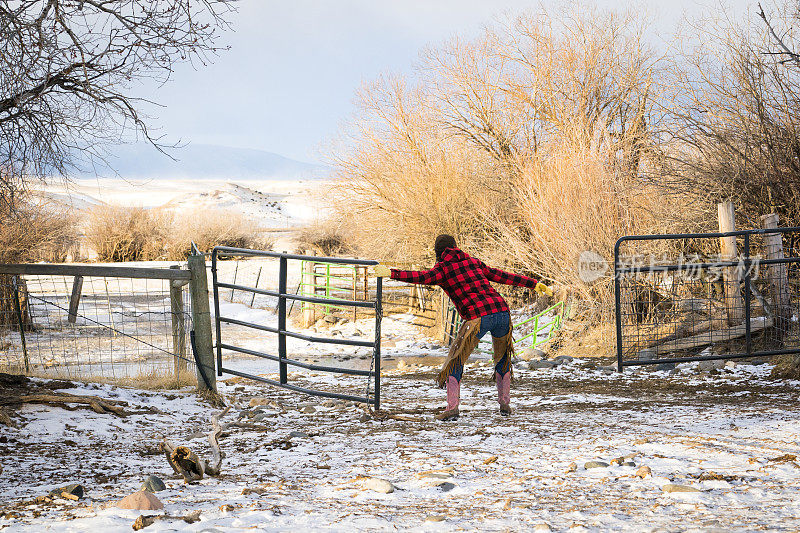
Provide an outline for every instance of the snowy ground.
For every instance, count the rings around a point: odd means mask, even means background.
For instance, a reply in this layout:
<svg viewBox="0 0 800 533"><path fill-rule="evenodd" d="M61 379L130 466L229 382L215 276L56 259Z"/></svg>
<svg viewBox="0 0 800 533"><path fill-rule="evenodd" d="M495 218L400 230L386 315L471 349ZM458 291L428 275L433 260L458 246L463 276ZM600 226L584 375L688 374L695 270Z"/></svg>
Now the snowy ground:
<svg viewBox="0 0 800 533"><path fill-rule="evenodd" d="M293 235L298 228L323 220L329 215L329 207L324 203L333 183L326 179L258 179L237 181L213 179L155 179L89 178L73 180L67 183L57 180L39 185L38 192L44 202L55 209L66 209L82 215L95 206L106 204L150 208L162 208L183 216L193 216L200 211L219 210L241 213L261 227L271 232L277 250L293 250L296 246Z"/></svg>
<svg viewBox="0 0 800 533"><path fill-rule="evenodd" d="M213 409L190 392L155 392L85 384L65 391L129 401L128 410L139 411L155 407L159 411L120 417L41 406L24 406L15 418L20 430L1 426L0 529L15 531L126 531L139 513L105 505L138 489L147 474L165 478L168 489L158 494L170 516L200 510L200 522L158 521L146 531L322 530L327 531L411 530L416 531L486 530L501 531L532 529L541 523L559 531L716 531L747 530L796 531L800 526L800 465L800 415L797 396L799 383L767 381L769 366L740 365L711 374L699 373L694 365L682 365L677 372L628 371L621 376L579 359L551 370L516 370L512 417L499 416L488 360L479 358L468 366L463 385L461 419L441 424L432 417L443 405L444 392L434 387L433 377L443 349L414 341L413 330L401 318L384 320L384 329L394 342L383 365L382 408L396 418L380 420L349 403L308 397L237 378L224 377L219 391L234 408L221 422L232 423L221 443L226 455L222 476L187 485L176 478L156 446L162 437L189 445L202 456L210 456L204 433ZM290 373L290 382L305 386L363 394L367 380L303 372ZM35 504L31 499L75 481L87 489L84 500ZM584 469L585 462L623 457L631 457L635 465ZM391 481L397 490L387 494L374 491L366 476ZM243 358L238 366L273 377L274 368ZM664 493L667 483L696 487L700 493ZM644 464L653 474L642 479L633 474ZM369 363L355 356L350 362Z"/></svg>

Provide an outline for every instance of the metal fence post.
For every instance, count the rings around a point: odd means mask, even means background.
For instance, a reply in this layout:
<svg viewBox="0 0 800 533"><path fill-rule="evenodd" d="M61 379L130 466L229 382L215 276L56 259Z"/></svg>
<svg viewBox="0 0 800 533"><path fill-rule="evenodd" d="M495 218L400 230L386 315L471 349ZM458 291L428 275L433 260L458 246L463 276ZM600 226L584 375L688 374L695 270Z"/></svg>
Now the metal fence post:
<svg viewBox="0 0 800 533"><path fill-rule="evenodd" d="M284 360L286 357L286 336L284 332L286 331L286 304L287 282L287 257L281 256L279 260L279 285L278 316L278 348L279 364L280 384L287 384L287 365Z"/></svg>
<svg viewBox="0 0 800 533"><path fill-rule="evenodd" d="M222 340L221 339L220 303L218 281L218 273L217 269L218 255L216 248L212 250L212 282L214 299L215 313L215 323L217 346L216 354L217 358L217 376L221 377L223 374L223 369L221 347Z"/></svg>
<svg viewBox="0 0 800 533"><path fill-rule="evenodd" d="M375 366L375 409L377 412L380 408L380 395L381 373L381 352L380 348L381 340L382 301L382 278L377 276L376 290L375 313L376 324L375 325L375 345L374 350Z"/></svg>
<svg viewBox="0 0 800 533"><path fill-rule="evenodd" d="M188 257L188 267L191 272L190 289L191 295L193 324L196 352L198 389L202 390L209 389L216 391L216 380L214 359L207 276L204 255L198 254Z"/></svg>
<svg viewBox="0 0 800 533"><path fill-rule="evenodd" d="M744 272L745 310L745 329L746 353L749 357L752 353L751 311L751 276L752 264L750 254L750 233L746 233L744 236Z"/></svg>
<svg viewBox="0 0 800 533"><path fill-rule="evenodd" d="M620 239L615 243L614 254L614 280L615 314L616 339L617 351L617 371L623 372L623 360L622 353L623 347L621 313L621 303L620 270L619 257L620 247L622 240Z"/></svg>

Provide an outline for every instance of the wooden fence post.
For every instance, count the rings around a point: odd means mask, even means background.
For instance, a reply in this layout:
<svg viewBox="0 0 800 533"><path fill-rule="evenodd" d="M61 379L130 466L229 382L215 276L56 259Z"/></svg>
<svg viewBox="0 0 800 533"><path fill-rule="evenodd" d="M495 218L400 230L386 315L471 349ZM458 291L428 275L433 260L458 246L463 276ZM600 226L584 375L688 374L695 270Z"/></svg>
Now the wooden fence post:
<svg viewBox="0 0 800 533"><path fill-rule="evenodd" d="M725 306L727 313L729 326L741 323L744 318L744 306L740 288L741 280L741 273L739 265L723 268ZM734 205L731 201L718 203L719 232L724 233L735 231ZM720 245L721 249L720 260L724 262L738 261L738 255L735 235L729 237L720 237Z"/></svg>
<svg viewBox="0 0 800 533"><path fill-rule="evenodd" d="M781 339L781 345L791 319L792 311L790 301L790 295L787 263L769 264L769 278L775 324ZM765 260L784 259L783 234L775 232L764 235ZM775 213L762 216L762 221L764 229L773 229L778 227L779 216Z"/></svg>
<svg viewBox="0 0 800 533"><path fill-rule="evenodd" d="M417 284L409 284L409 290L408 309L407 311L409 314L413 314L418 306L415 305L415 303L417 296L416 290L418 286ZM416 270L416 265L412 264L410 267L411 270Z"/></svg>
<svg viewBox="0 0 800 533"><path fill-rule="evenodd" d="M196 357L198 364L197 368L198 390L204 390L210 389L216 391L216 380L215 363L213 353L212 328L210 316L209 297L205 260L203 254L191 255L188 259L188 266L191 273L190 288Z"/></svg>
<svg viewBox="0 0 800 533"><path fill-rule="evenodd" d="M170 280L170 298L174 362L174 373L176 381L180 379L180 374L188 369L188 362L186 356L186 336L184 314L183 286L187 283L182 280ZM180 269L179 265L174 265L169 268L176 269Z"/></svg>
<svg viewBox="0 0 800 533"><path fill-rule="evenodd" d="M72 291L69 304L68 317L68 322L72 324L76 323L78 309L80 300L83 282L83 276L74 276Z"/></svg>

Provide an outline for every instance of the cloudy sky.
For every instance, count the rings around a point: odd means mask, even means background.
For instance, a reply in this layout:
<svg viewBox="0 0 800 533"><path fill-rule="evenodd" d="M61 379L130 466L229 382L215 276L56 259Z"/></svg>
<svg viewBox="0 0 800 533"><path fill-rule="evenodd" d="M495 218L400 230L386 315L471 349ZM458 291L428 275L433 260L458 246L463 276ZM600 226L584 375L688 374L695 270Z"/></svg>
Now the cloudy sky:
<svg viewBox="0 0 800 533"><path fill-rule="evenodd" d="M238 12L231 17L233 30L225 34L221 42L230 46L230 50L219 55L210 67L194 70L188 66L178 69L167 86L141 89L141 94L166 106L152 114L166 141L213 144L265 150L303 161L319 162L319 148L335 134L340 124L353 110L354 93L361 83L372 79L385 72L410 72L421 48L456 35L467 36L476 34L482 26L509 11L541 9L542 3L522 0L300 0L285 1L262 0L240 0ZM747 0L643 0L634 4L652 16L656 32L667 34L673 31L685 13L695 16L718 10L721 4L735 13L743 13L754 3ZM597 0L598 7L611 8L624 4L611 0Z"/></svg>

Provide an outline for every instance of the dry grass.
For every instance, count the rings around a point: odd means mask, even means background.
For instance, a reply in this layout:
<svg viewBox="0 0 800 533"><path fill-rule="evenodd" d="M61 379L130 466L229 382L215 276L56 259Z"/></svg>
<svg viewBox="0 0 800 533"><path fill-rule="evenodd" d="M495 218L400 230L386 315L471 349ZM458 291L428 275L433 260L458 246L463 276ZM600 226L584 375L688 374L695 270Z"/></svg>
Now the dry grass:
<svg viewBox="0 0 800 533"><path fill-rule="evenodd" d="M257 225L241 213L227 210L204 210L175 217L165 210L117 206L104 206L93 209L89 214L88 221L87 240L101 261L113 262L170 259L183 260L189 255L191 243L195 241L200 251L205 252L217 245L244 248L271 249L273 242Z"/></svg>
<svg viewBox="0 0 800 533"><path fill-rule="evenodd" d="M157 260L165 258L165 249L168 241L172 218L170 214L161 210L109 205L94 208L89 213L86 237L90 246L97 254L100 261L113 262Z"/></svg>
<svg viewBox="0 0 800 533"><path fill-rule="evenodd" d="M134 376L118 378L99 376L80 376L80 378L66 378L86 383L99 383L145 390L176 390L197 386L197 378L194 370L182 370L176 378L173 369L166 369L160 370L153 370ZM33 377L39 377L49 379L54 379L54 374L45 372L38 372L34 370L26 375Z"/></svg>
<svg viewBox="0 0 800 533"><path fill-rule="evenodd" d="M295 237L298 246L297 253L309 253L317 255L328 256L344 255L349 254L353 251L353 247L349 242L350 237L345 233L346 229L330 222L326 223L320 223L307 226L301 229Z"/></svg>
<svg viewBox="0 0 800 533"><path fill-rule="evenodd" d="M202 252L210 251L214 246L225 246L245 248L271 250L274 244L273 240L254 222L241 213L233 210L215 209L205 209L194 212L185 213L175 220L167 243L167 254L170 259L184 259L189 255L191 242L195 243Z"/></svg>
<svg viewBox="0 0 800 533"><path fill-rule="evenodd" d="M775 368L773 369L772 376L776 378L800 380L800 355L796 354L786 354L773 357Z"/></svg>
<svg viewBox="0 0 800 533"><path fill-rule="evenodd" d="M147 390L173 390L197 386L197 377L194 370L181 370L178 376L171 370L158 371L154 371L127 378L116 380L115 383L121 386Z"/></svg>

